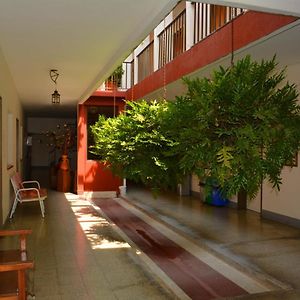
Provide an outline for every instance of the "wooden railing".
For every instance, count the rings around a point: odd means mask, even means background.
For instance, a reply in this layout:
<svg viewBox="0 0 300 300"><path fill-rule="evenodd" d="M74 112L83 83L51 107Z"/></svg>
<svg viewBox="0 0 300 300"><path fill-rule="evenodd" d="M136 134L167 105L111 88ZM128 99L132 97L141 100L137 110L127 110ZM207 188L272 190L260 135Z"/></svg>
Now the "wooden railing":
<svg viewBox="0 0 300 300"><path fill-rule="evenodd" d="M158 37L159 41L159 49L158 68L160 68L172 60L177 56L182 53L186 50L186 12L184 11L169 25L168 25Z"/></svg>
<svg viewBox="0 0 300 300"><path fill-rule="evenodd" d="M152 73L153 73L154 69L154 45L152 41L138 56L137 58L138 60L138 82L140 82L141 81Z"/></svg>
<svg viewBox="0 0 300 300"><path fill-rule="evenodd" d="M193 3L194 7L194 44L195 44L202 40L212 33L244 12L243 9L214 5L203 3Z"/></svg>

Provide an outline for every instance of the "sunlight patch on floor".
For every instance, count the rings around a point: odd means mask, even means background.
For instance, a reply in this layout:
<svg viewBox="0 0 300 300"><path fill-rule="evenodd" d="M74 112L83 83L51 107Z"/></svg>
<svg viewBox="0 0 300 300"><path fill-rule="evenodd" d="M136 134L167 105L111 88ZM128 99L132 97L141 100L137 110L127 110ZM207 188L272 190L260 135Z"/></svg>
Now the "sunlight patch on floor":
<svg viewBox="0 0 300 300"><path fill-rule="evenodd" d="M113 228L115 225L109 223L106 219L102 217L94 210L92 206L87 200L83 199L76 195L69 193L65 193L65 196L68 201L73 212L86 237L90 243L92 249L111 249L130 248L131 246L127 243L122 240L115 232Z"/></svg>

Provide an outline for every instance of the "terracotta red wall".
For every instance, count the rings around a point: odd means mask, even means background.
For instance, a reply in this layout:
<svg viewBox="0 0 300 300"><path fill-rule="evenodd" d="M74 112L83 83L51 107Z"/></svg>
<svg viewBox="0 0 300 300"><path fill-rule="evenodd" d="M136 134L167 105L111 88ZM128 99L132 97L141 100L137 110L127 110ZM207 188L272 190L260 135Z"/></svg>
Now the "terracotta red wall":
<svg viewBox="0 0 300 300"><path fill-rule="evenodd" d="M84 103L78 106L78 127L77 131L78 135L78 144L77 146L78 152L77 183L77 193L81 194L86 191L118 191L118 187L122 184L121 178L115 176L99 162L91 160L87 160L87 107L91 105L114 105L114 97L105 95L105 94L97 92ZM122 99L124 99L124 93L122 94L118 93L118 97L115 93L115 103L120 111L124 110L124 103Z"/></svg>
<svg viewBox="0 0 300 300"><path fill-rule="evenodd" d="M134 100L139 99L151 92L163 87L164 83L168 84L181 78L231 53L232 49L232 25L229 23L191 48L187 51L178 56L164 67L156 71L126 92L126 99ZM284 16L250 11L236 18L233 25L233 42L234 50L238 50L252 42L259 39L288 24L294 22L297 18L288 16Z"/></svg>

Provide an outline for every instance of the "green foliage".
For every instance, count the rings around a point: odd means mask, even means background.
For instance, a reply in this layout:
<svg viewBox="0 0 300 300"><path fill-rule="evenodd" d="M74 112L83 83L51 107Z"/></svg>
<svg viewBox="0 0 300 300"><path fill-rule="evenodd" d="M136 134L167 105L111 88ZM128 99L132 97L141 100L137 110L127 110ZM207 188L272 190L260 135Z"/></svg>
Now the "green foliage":
<svg viewBox="0 0 300 300"><path fill-rule="evenodd" d="M204 182L211 178L217 181L226 195L231 196L243 189L252 197L256 194L263 179L267 178L278 189L281 182L280 174L283 167L295 154L299 150L300 132L300 124L299 105L297 105L297 91L295 85L282 82L285 78L285 71L275 71L276 66L275 57L271 61L253 62L248 56L226 69L221 67L212 74L211 78L183 79L188 88L187 94L177 98L175 102L171 103L168 120L170 137L176 141L177 146L173 154L181 153L180 167L187 173L195 172Z"/></svg>
<svg viewBox="0 0 300 300"><path fill-rule="evenodd" d="M159 102L153 101L149 103L145 101L127 102L128 109L126 113L121 114L117 117L107 119L100 117L98 122L91 128L96 143L92 150L94 154L99 155L102 161L109 162L109 165L116 174L136 181L140 181L148 186L155 187L166 187L176 184L180 172L175 155L170 155L169 152L175 145L173 141L167 138L161 128L161 124L168 106L167 101Z"/></svg>
<svg viewBox="0 0 300 300"><path fill-rule="evenodd" d="M113 82L114 82L119 85L121 82L122 76L124 73L124 71L122 65L123 64L119 65L109 77L107 80Z"/></svg>
<svg viewBox="0 0 300 300"><path fill-rule="evenodd" d="M248 56L228 68L220 68L214 71L210 78L183 79L188 88L187 93L172 102L126 102L130 109L116 118L105 120L102 116L92 129L96 143L93 152L110 165L115 173L153 187L169 186L176 183L186 174L195 173L202 182L217 184L221 187L224 194L229 197L244 189L251 198L256 195L262 181L267 178L277 189L281 185L281 169L300 149L300 108L297 102L298 94L295 85L284 82L285 70L277 71L275 57L269 61L254 62Z"/></svg>

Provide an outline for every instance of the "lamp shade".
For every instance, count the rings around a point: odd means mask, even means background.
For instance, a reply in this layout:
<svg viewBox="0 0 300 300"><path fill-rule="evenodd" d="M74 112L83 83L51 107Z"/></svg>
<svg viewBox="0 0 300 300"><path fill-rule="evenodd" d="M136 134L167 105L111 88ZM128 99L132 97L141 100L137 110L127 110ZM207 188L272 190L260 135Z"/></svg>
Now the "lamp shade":
<svg viewBox="0 0 300 300"><path fill-rule="evenodd" d="M52 94L52 104L60 104L60 95L56 89Z"/></svg>

